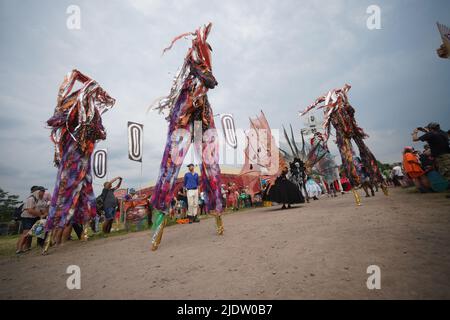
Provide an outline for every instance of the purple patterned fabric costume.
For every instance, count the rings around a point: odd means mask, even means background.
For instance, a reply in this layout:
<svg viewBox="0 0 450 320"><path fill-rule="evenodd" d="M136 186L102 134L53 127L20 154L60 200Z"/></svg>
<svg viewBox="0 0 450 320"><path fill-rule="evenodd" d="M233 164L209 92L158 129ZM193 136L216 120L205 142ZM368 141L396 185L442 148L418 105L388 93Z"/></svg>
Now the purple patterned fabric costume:
<svg viewBox="0 0 450 320"><path fill-rule="evenodd" d="M56 227L61 228L71 222L83 224L96 214L95 198L92 186L91 157L95 147L95 142L106 139L106 133L102 124L101 115L113 106L115 102L96 82L78 71L73 69L65 78L59 90L58 100L54 115L47 122L52 129L51 139L55 144L55 164L58 168L57 177L46 226L46 230L51 230ZM83 87L76 91L72 91L76 81L81 82Z"/></svg>

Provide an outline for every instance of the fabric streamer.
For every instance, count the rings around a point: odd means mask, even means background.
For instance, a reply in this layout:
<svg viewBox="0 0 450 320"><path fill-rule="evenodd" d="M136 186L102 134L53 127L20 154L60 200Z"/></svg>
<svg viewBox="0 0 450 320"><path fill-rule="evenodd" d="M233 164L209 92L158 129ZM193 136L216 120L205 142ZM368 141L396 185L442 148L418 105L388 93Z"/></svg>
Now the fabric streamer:
<svg viewBox="0 0 450 320"><path fill-rule="evenodd" d="M138 123L132 122L128 122L128 156L130 160L138 162L142 162L143 152L143 125Z"/></svg>
<svg viewBox="0 0 450 320"><path fill-rule="evenodd" d="M437 22L437 26L441 36L442 42L443 42L439 49L436 50L438 55L440 58L449 59L450 57L450 28L442 24L438 23Z"/></svg>
<svg viewBox="0 0 450 320"><path fill-rule="evenodd" d="M218 83L212 73L211 54L212 49L206 40L213 24L210 23L192 33L185 33L175 38L165 52L171 49L175 42L182 38L192 37L192 46L188 51L181 68L175 77L169 95L156 101L150 108L161 113L168 111L167 121L169 125L166 145L161 163L159 176L151 200L153 207L160 211L167 211L168 206L174 195L175 184L180 168L192 142L194 142L195 151L201 161L201 188L205 195L205 204L209 210L215 210L216 215L220 216L223 212L220 187L221 176L218 153L219 149L217 132L214 121L213 114L207 95L209 89L213 89ZM160 223L155 225L156 229L152 249L156 250L158 246L166 220L164 218ZM194 141L194 132L200 132L200 138Z"/></svg>
<svg viewBox="0 0 450 320"><path fill-rule="evenodd" d="M93 168L94 174L97 178L101 179L105 177L107 173L107 150L105 149L99 149L94 152L93 161Z"/></svg>
<svg viewBox="0 0 450 320"><path fill-rule="evenodd" d="M77 70L74 70L67 74L59 89L57 104L53 115L47 122L51 129L51 139L55 145L55 151L54 162L58 169L55 187L46 224L46 231L52 230L56 227L62 228L69 223L85 224L90 218L96 216L96 204L92 185L91 158L96 142L106 138L106 133L102 123L102 114L113 107L116 99L111 98L100 86L97 82ZM77 83L81 83L80 89L74 91L74 87Z"/></svg>

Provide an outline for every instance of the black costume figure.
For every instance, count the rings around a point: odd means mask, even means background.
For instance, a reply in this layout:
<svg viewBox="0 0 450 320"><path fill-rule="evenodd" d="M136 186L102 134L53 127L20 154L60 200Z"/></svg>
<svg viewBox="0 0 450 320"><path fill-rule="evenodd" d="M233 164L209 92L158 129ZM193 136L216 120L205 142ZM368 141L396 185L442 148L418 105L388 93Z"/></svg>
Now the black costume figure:
<svg viewBox="0 0 450 320"><path fill-rule="evenodd" d="M305 198L306 196L306 200L309 204L309 197L305 187L307 177L305 165L303 161L296 157L293 162L290 163L290 175L289 180L297 186L301 193L302 191L304 196Z"/></svg>
<svg viewBox="0 0 450 320"><path fill-rule="evenodd" d="M299 188L287 178L288 170L286 166L282 172L280 176L275 180L275 184L270 187L267 191L266 196L267 200L278 203L283 204L282 209L286 208L287 203L289 208L291 204L300 203L304 203L305 200Z"/></svg>

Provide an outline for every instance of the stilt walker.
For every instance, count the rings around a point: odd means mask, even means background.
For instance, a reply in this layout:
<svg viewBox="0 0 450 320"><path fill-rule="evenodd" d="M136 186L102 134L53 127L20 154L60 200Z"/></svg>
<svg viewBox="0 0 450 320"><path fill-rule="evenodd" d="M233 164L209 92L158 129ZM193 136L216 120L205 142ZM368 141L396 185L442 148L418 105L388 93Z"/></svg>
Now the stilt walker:
<svg viewBox="0 0 450 320"><path fill-rule="evenodd" d="M361 204L360 196L354 188L361 185L361 181L356 169L353 159L353 153L352 140L354 140L359 150L360 156L364 165L368 171L372 181L376 182L380 182L385 195L387 195L387 188L383 179L375 158L373 154L365 144L363 140L369 136L358 126L354 117L355 111L348 101L347 94L351 87L347 83L343 88L330 91L325 95L320 97L304 111L300 113L301 117L316 107L323 108L324 114L324 127L326 134L325 141L328 140L332 125L335 129L336 135L336 143L340 151L343 167L353 189L352 189L357 205Z"/></svg>
<svg viewBox="0 0 450 320"><path fill-rule="evenodd" d="M209 210L215 210L217 231L219 235L223 235L222 211L220 173L218 149L218 137L214 122L213 113L207 97L208 90L213 88L218 84L212 73L211 58L211 47L206 41L212 26L211 23L191 33L186 33L176 37L164 52L171 49L174 43L180 39L186 37L192 37L192 46L188 51L183 64L175 78L169 95L157 101L152 107L160 112L169 111L167 118L169 125L166 147L161 163L159 177L152 196L151 201L157 215L154 234L152 240L152 250L157 250L160 243L166 222L166 213L169 203L173 197L175 184L180 168L192 142L194 142L196 154L201 161L201 184L205 197L205 204Z"/></svg>
<svg viewBox="0 0 450 320"><path fill-rule="evenodd" d="M77 70L68 73L59 89L57 103L53 117L46 122L52 129L51 138L55 145L55 154L54 161L58 171L54 192L51 201L46 227L48 234L44 248L43 254L47 253L55 234L61 234L62 230L72 222L84 225L83 239L87 241L87 228L89 220L96 216L96 201L92 186L91 157L97 141L106 139L106 132L102 124L102 114L113 107L116 99L111 98L95 81ZM81 90L72 91L77 82L82 84Z"/></svg>

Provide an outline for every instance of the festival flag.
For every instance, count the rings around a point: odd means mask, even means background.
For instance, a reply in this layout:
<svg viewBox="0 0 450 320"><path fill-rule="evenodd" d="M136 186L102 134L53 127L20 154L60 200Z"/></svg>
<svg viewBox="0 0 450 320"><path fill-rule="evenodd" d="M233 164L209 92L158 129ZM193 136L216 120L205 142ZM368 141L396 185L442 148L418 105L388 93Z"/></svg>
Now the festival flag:
<svg viewBox="0 0 450 320"><path fill-rule="evenodd" d="M93 161L93 168L94 174L97 178L101 179L105 177L107 173L107 150L105 149L99 149L94 152Z"/></svg>
<svg viewBox="0 0 450 320"><path fill-rule="evenodd" d="M234 119L232 114L221 114L221 117L220 115L223 131L223 133L227 144L231 147L235 149L236 149L238 145Z"/></svg>
<svg viewBox="0 0 450 320"><path fill-rule="evenodd" d="M130 160L138 162L142 162L143 144L143 125L138 123L128 122L128 155Z"/></svg>

